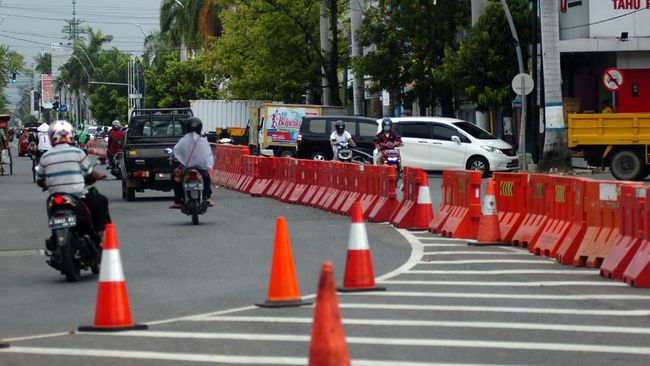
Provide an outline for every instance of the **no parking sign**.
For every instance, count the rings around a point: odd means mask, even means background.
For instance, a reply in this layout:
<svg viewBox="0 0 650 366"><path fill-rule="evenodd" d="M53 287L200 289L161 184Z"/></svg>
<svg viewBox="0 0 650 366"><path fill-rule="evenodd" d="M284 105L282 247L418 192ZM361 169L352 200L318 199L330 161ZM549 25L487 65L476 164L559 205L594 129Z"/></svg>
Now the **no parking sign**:
<svg viewBox="0 0 650 366"><path fill-rule="evenodd" d="M621 88L624 82L624 76L622 70L615 68L609 68L605 70L602 76L602 82L604 87L610 92L614 92Z"/></svg>

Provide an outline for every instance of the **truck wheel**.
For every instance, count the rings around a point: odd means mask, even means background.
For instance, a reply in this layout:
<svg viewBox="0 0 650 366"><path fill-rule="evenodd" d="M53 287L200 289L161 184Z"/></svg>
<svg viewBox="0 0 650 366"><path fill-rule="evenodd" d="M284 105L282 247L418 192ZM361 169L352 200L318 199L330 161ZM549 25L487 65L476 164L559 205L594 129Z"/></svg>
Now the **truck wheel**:
<svg viewBox="0 0 650 366"><path fill-rule="evenodd" d="M328 160L327 155L326 157L325 153L319 152L315 152L317 153L312 154L311 158L312 160L316 160L323 161Z"/></svg>
<svg viewBox="0 0 650 366"><path fill-rule="evenodd" d="M135 200L135 188L132 188L128 187L128 178L127 180L126 178L122 180L122 198L125 199L130 202Z"/></svg>
<svg viewBox="0 0 650 366"><path fill-rule="evenodd" d="M646 172L645 168L645 164L642 164L641 157L636 152L628 150L622 150L615 153L610 162L610 169L613 176L619 180L638 180L643 178Z"/></svg>
<svg viewBox="0 0 650 366"><path fill-rule="evenodd" d="M294 158L295 156L295 155L292 150L282 150L280 153L280 157L287 158Z"/></svg>

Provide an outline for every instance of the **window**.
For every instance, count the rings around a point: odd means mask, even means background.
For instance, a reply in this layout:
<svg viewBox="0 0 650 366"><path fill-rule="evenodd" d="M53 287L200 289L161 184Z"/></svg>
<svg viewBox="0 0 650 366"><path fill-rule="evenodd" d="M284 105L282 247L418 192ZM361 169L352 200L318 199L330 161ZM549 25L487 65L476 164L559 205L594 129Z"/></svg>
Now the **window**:
<svg viewBox="0 0 650 366"><path fill-rule="evenodd" d="M166 137L183 136L183 127L180 121L169 118L162 118L158 116L154 116L151 120L140 120L132 121L129 131L129 136L140 137Z"/></svg>
<svg viewBox="0 0 650 366"><path fill-rule="evenodd" d="M400 123L401 129L401 133L402 137L411 138L419 138L430 139L431 137L430 131L430 127L428 123Z"/></svg>
<svg viewBox="0 0 650 366"><path fill-rule="evenodd" d="M457 122L453 124L470 135L478 139L482 139L491 140L497 139L497 138L481 128L471 123L463 121L465 122Z"/></svg>
<svg viewBox="0 0 650 366"><path fill-rule="evenodd" d="M451 137L454 136L459 136L460 135L456 129L442 125L434 124L433 127L433 133L434 139L447 141L451 141Z"/></svg>
<svg viewBox="0 0 650 366"><path fill-rule="evenodd" d="M314 119L313 119L309 121L309 125L308 129L310 133L317 134L325 134L326 132L326 120Z"/></svg>
<svg viewBox="0 0 650 366"><path fill-rule="evenodd" d="M378 132L378 126L376 123L368 122L360 122L358 123L359 129L359 136L362 137L374 137Z"/></svg>

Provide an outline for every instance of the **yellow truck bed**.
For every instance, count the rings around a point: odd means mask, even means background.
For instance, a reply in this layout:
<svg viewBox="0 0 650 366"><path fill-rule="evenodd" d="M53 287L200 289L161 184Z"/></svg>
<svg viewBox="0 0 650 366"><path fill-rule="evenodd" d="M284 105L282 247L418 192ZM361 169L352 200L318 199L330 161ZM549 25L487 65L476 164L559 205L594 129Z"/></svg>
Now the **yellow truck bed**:
<svg viewBox="0 0 650 366"><path fill-rule="evenodd" d="M568 144L570 148L587 145L650 145L650 114L623 114L614 113L612 114L569 114L568 119Z"/></svg>

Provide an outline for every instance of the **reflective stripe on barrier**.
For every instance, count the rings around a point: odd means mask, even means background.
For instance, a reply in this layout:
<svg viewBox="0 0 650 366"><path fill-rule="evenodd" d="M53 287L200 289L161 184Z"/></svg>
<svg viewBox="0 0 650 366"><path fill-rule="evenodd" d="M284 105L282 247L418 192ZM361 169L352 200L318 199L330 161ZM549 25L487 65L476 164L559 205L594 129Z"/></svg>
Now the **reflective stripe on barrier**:
<svg viewBox="0 0 650 366"><path fill-rule="evenodd" d="M641 230L643 231L642 242L631 261L623 273L623 280L627 283L635 287L650 287L650 199L645 199L644 206L644 214L642 215ZM646 198L650 196L650 189L643 187L646 191Z"/></svg>
<svg viewBox="0 0 650 366"><path fill-rule="evenodd" d="M396 190L397 178L396 166L386 165L383 166L379 166L380 181L378 189L378 197L376 201L369 211L368 216L369 221L374 222L387 222L398 205Z"/></svg>
<svg viewBox="0 0 650 366"><path fill-rule="evenodd" d="M575 208L574 177L554 176L549 187L549 191L545 194L549 210L545 213L548 219L537 238L528 244L528 248L531 253L548 257L555 257L562 241L567 233L573 222Z"/></svg>
<svg viewBox="0 0 650 366"><path fill-rule="evenodd" d="M434 217L429 225L429 231L435 233L439 233L444 223L454 209L454 203L458 201L457 194L458 196L458 190L454 183L454 175L453 171L443 171L441 190L442 190L442 199L438 214L434 216Z"/></svg>
<svg viewBox="0 0 650 366"><path fill-rule="evenodd" d="M295 185L293 190L291 194L288 198L288 203L296 204L300 202L301 198L305 195L306 191L309 186L309 181L310 165L307 163L311 162L307 160L296 160L296 169L294 173Z"/></svg>
<svg viewBox="0 0 650 366"><path fill-rule="evenodd" d="M645 203L647 191L645 187L637 187L630 185L623 185L621 188L621 193L618 200L619 205L618 214L620 218L618 236L611 249L604 259L600 269L600 272L603 277L617 279L622 279L625 270L638 250L643 239L644 231L644 219L648 213L645 210Z"/></svg>
<svg viewBox="0 0 650 366"><path fill-rule="evenodd" d="M531 174L527 194L526 215L513 236L513 244L519 246L524 247L529 245L535 241L541 232L541 230L548 220L547 214L551 208L550 199L554 197L549 193L552 189L553 180L551 176L540 174Z"/></svg>
<svg viewBox="0 0 650 366"><path fill-rule="evenodd" d="M275 174L275 168L276 158L272 157L258 157L259 165L259 177L255 182L250 189L249 193L253 196L264 196L267 192L271 185Z"/></svg>
<svg viewBox="0 0 650 366"><path fill-rule="evenodd" d="M380 166L367 165L362 168L364 168L363 181L362 185L364 186L363 190L364 192L360 199L363 214L365 219L369 219L370 213L379 200L381 194L382 172L384 167Z"/></svg>
<svg viewBox="0 0 650 366"><path fill-rule="evenodd" d="M452 202L450 203L452 208L447 217L440 228L439 233L443 236L456 238L475 239L477 238L481 209L480 195L482 180L482 173L478 171L451 171L450 182L452 191L451 196ZM437 216L441 216L439 212Z"/></svg>
<svg viewBox="0 0 650 366"><path fill-rule="evenodd" d="M565 237L561 240L554 256L561 264L569 265L573 263L573 259L579 247L587 228L586 215L586 200L587 184L592 180L581 178L574 178L573 183L574 201L573 216L571 219L572 223Z"/></svg>
<svg viewBox="0 0 650 366"><path fill-rule="evenodd" d="M507 243L511 243L514 235L523 220L526 213L526 198L528 187L529 175L525 173L503 173L495 172L493 175L495 182L495 190L496 202L501 239Z"/></svg>
<svg viewBox="0 0 650 366"><path fill-rule="evenodd" d="M408 167L403 167L403 196L402 200L398 205L391 216L390 221L391 224L399 228L405 228L413 226L415 215L417 200L423 172L421 169Z"/></svg>

